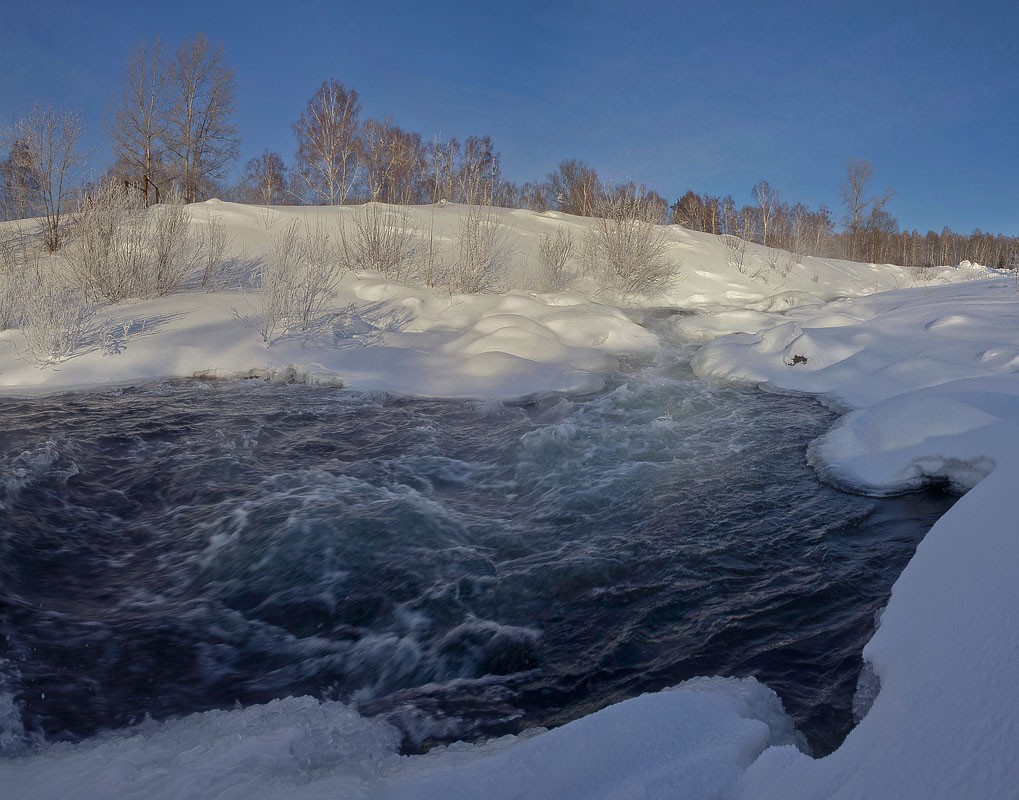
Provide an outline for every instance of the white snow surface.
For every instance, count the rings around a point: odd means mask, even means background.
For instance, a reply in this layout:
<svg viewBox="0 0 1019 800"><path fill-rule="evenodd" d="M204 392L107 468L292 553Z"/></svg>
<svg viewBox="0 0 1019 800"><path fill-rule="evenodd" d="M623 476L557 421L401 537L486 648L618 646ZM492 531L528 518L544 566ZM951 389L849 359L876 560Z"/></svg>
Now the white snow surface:
<svg viewBox="0 0 1019 800"><path fill-rule="evenodd" d="M752 680L705 678L621 703L552 731L538 731L477 745L455 745L420 756L398 756L396 731L338 704L295 697L241 710L207 712L77 744L50 746L35 754L0 758L0 797L601 798L1019 798L1019 536L1019 300L1014 279L970 264L938 269L934 280L917 286L908 269L808 258L778 265L776 251L751 246L751 260L762 272L753 280L727 266L720 240L673 226L669 233L680 276L661 295L640 300L646 306L682 306L702 313L675 321L676 330L703 344L692 362L702 378L757 383L767 390L813 394L845 416L810 447L808 457L823 479L853 490L877 494L905 491L939 480L969 492L931 529L897 582L865 655L881 686L865 717L836 752L816 761L803 753L774 693ZM658 341L581 280L574 294L545 294L524 289L540 235L564 224L579 236L587 222L559 214L505 211L516 249L507 292L467 297L393 284L368 274L345 276L336 308L344 313L328 340L277 342L267 350L230 310L244 311L241 295L188 293L105 309L105 318L124 332L119 354L94 349L42 370L17 357L17 333L2 334L13 346L0 355L0 382L12 392L47 391L173 375L266 375L431 396L516 397L542 391L594 391L618 357L652 352ZM248 253L266 252L266 215L254 208L210 201L195 212L220 216ZM0 743L18 738L16 708L0 695ZM274 211L280 217L350 213L307 209ZM461 210L448 206L433 212L448 229ZM415 208L419 223L433 210Z"/></svg>
<svg viewBox="0 0 1019 800"><path fill-rule="evenodd" d="M752 679L709 679L690 680L677 688L624 701L556 730L507 737L478 745L459 744L414 757L398 756L399 733L386 723L363 718L342 703L292 697L236 711L210 711L167 723L151 723L132 733L71 746L54 745L44 755L28 759L0 761L0 786L6 797L80 798L86 800L114 798L238 798L352 799L411 798L425 800L472 797L500 800L523 797L579 797L606 800L713 797L731 787L745 768L769 745L794 745L797 737L775 694Z"/></svg>
<svg viewBox="0 0 1019 800"><path fill-rule="evenodd" d="M0 332L0 392L23 394L57 391L167 377L230 377L254 375L429 397L513 398L549 391L594 392L603 386L602 374L615 370L618 357L650 353L658 347L657 337L631 321L576 263L574 292L542 293L538 253L540 237L566 227L579 245L591 221L558 213L507 209L498 211L507 232L509 258L496 293L468 295L389 282L376 273L350 272L341 278L330 325L314 336L281 337L266 347L254 329L251 308L257 301L253 293L184 291L161 299L123 303L101 309L78 354L42 369L29 361L23 336L14 330ZM806 257L796 262L780 251L750 246L747 270L762 272L753 280L728 266L720 238L670 225L667 234L676 277L662 293L653 298L629 298L629 302L713 311L748 305L768 311L913 284L912 270ZM213 200L191 206L194 229L217 219L232 240L230 255L243 264L254 265L270 251L272 240L294 220L310 231L322 230L338 243L341 225L349 232L358 207L268 209ZM418 231L433 230L442 258L450 261L462 205L406 208L409 224ZM936 282L965 280L987 272L981 268L945 268L938 271ZM21 230L25 223L0 223Z"/></svg>

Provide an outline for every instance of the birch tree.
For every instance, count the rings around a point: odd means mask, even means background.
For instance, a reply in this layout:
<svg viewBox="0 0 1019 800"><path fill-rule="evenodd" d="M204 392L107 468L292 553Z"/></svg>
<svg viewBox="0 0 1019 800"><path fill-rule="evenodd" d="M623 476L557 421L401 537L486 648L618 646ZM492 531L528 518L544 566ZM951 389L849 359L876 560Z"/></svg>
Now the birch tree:
<svg viewBox="0 0 1019 800"><path fill-rule="evenodd" d="M223 172L239 153L240 139L232 120L236 111L234 72L225 62L222 42L212 43L205 34L200 32L193 38L185 40L178 49L172 73L175 102L171 116L169 148L175 160L177 175L181 182L184 203L195 202Z"/></svg>
<svg viewBox="0 0 1019 800"><path fill-rule="evenodd" d="M288 184L287 169L281 156L277 153L266 150L260 156L250 159L245 166L245 174L242 187L245 200L266 205L278 205L283 203L286 197Z"/></svg>
<svg viewBox="0 0 1019 800"><path fill-rule="evenodd" d="M469 136L464 143L462 162L457 177L459 202L470 204L494 204L494 197L500 174L500 154L494 151L494 147L490 137Z"/></svg>
<svg viewBox="0 0 1019 800"><path fill-rule="evenodd" d="M868 160L862 159L850 159L846 166L846 175L840 187L840 195L845 211L844 222L849 238L847 255L851 258L857 258L864 255L868 237L868 231L880 228L883 234L886 224L884 207L894 195L894 190L888 189L883 195L867 196L874 169Z"/></svg>
<svg viewBox="0 0 1019 800"><path fill-rule="evenodd" d="M143 197L146 206L159 201L160 179L165 178L163 164L171 119L171 62L159 37L151 42L140 40L132 50L123 74L120 95L111 100L107 108L105 126L111 141L112 150L125 179L131 181Z"/></svg>
<svg viewBox="0 0 1019 800"><path fill-rule="evenodd" d="M430 197L432 202L437 202L441 200L456 201L457 197L457 169L460 159L461 146L457 139L453 138L445 142L436 141L429 145L427 155L429 163L430 179Z"/></svg>
<svg viewBox="0 0 1019 800"><path fill-rule="evenodd" d="M77 147L85 129L80 114L75 111L36 104L29 114L15 123L9 135L12 142L20 142L16 152L18 170L29 177L38 190L39 203L43 218L44 237L46 245L51 252L60 248L62 234L62 220L67 202L77 188L78 171L86 157Z"/></svg>
<svg viewBox="0 0 1019 800"><path fill-rule="evenodd" d="M557 204L562 212L582 216L592 216L595 207L599 202L599 179L595 170L579 159L566 159L560 163L556 170L550 173L546 180L552 202Z"/></svg>
<svg viewBox="0 0 1019 800"><path fill-rule="evenodd" d="M0 220L21 219L31 216L40 205L41 192L35 177L29 167L30 161L28 157L27 146L23 140L14 138L10 145L9 155L0 162Z"/></svg>
<svg viewBox="0 0 1019 800"><path fill-rule="evenodd" d="M761 243L766 246L769 244L769 234L773 228L779 204L778 192L772 188L767 181L761 181L753 187L752 192L753 199L757 201L761 233Z"/></svg>
<svg viewBox="0 0 1019 800"><path fill-rule="evenodd" d="M309 100L298 121L291 125L297 141L296 167L305 201L333 205L343 204L350 195L358 175L358 156L361 107L357 90L347 88L333 78L324 82Z"/></svg>
<svg viewBox="0 0 1019 800"><path fill-rule="evenodd" d="M408 204L418 202L425 188L426 151L419 134L406 132L389 120L383 121L369 120L364 125L361 140L361 156L368 199L379 202Z"/></svg>

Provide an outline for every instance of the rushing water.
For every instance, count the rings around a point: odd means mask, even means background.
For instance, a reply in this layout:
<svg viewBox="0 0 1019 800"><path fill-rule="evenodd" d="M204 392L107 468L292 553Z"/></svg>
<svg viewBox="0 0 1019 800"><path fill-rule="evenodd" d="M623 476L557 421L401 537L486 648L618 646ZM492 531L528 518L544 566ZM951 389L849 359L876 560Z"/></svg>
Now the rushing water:
<svg viewBox="0 0 1019 800"><path fill-rule="evenodd" d="M927 529L952 501L934 492L881 501L842 493L820 484L804 462L805 446L834 419L813 401L706 384L693 378L681 347L674 346L652 364L633 365L599 396L519 403L426 401L252 381L215 384L179 381L120 391L0 402L0 692L13 693L26 734L72 740L139 721L302 694L351 702L366 715L385 715L404 731L407 750L569 721L611 703L698 675L754 675L777 691L817 754L835 748L851 726L851 701L866 640L897 576Z"/></svg>

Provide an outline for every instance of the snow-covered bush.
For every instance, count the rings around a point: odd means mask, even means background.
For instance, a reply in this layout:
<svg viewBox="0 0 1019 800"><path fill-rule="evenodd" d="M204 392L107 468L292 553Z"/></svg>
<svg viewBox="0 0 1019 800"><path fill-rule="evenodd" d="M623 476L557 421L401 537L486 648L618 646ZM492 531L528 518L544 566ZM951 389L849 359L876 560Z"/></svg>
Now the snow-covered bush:
<svg viewBox="0 0 1019 800"><path fill-rule="evenodd" d="M155 256L147 274L143 274L143 281L139 288L139 297L163 296L177 290L191 271L198 265L201 255L198 245L191 235L190 230L191 215L183 201L183 197L174 190L168 194L168 201L152 209L145 217L150 221L155 216L153 237Z"/></svg>
<svg viewBox="0 0 1019 800"><path fill-rule="evenodd" d="M439 247L435 231L435 211L437 203L430 206L427 229L422 231L416 244L414 261L418 278L428 287L434 287L441 284L445 273L445 262ZM439 205L443 205L445 201L441 201Z"/></svg>
<svg viewBox="0 0 1019 800"><path fill-rule="evenodd" d="M726 249L727 259L727 264L742 274L747 274L747 244L746 240L733 233L724 233L721 237Z"/></svg>
<svg viewBox="0 0 1019 800"><path fill-rule="evenodd" d="M75 352L89 331L96 309L82 288L74 285L58 272L52 259L43 263L37 254L26 249L27 261L23 261L19 277L20 283L18 298L21 309L20 325L27 351L26 358L37 365L44 365L61 361Z"/></svg>
<svg viewBox="0 0 1019 800"><path fill-rule="evenodd" d="M147 210L137 194L127 193L116 180L108 180L91 192L83 194L72 220L73 233L64 254L79 285L91 299L118 302L126 298L160 296L174 292L198 262L198 248L190 232L190 213L177 196L171 195L168 203Z"/></svg>
<svg viewBox="0 0 1019 800"><path fill-rule="evenodd" d="M337 279L334 250L325 231L320 228L310 232L294 221L272 240L271 251L263 261L259 270L258 291L254 301L250 303L255 320L255 326L265 343L269 344L279 335L298 332L310 335L325 321L325 313L335 294Z"/></svg>
<svg viewBox="0 0 1019 800"><path fill-rule="evenodd" d="M568 287L573 278L573 274L569 271L568 266L574 250L574 240L569 230L561 225L555 233L542 236L539 243L538 259L541 272L539 279L543 289L549 291L560 291Z"/></svg>
<svg viewBox="0 0 1019 800"><path fill-rule="evenodd" d="M226 288L234 277L233 263L225 257L234 239L228 235L226 228L219 217L211 217L205 228L199 231L197 238L197 247L203 267L201 282L202 288L211 291Z"/></svg>
<svg viewBox="0 0 1019 800"><path fill-rule="evenodd" d="M369 202L360 207L353 215L351 231L345 225L340 228L342 261L347 270L371 270L398 281L408 277L412 263L417 235L411 224L407 208L374 202Z"/></svg>
<svg viewBox="0 0 1019 800"><path fill-rule="evenodd" d="M512 247L507 230L497 209L490 205L471 205L467 206L459 218L454 256L452 263L445 277L450 291L467 294L483 292L493 287L501 277L512 252Z"/></svg>
<svg viewBox="0 0 1019 800"><path fill-rule="evenodd" d="M660 205L643 187L625 185L602 191L596 202L596 216L585 237L585 255L588 271L602 283L603 291L623 299L652 294L663 289L674 276L676 267L668 257L669 243Z"/></svg>
<svg viewBox="0 0 1019 800"><path fill-rule="evenodd" d="M924 264L913 268L913 275L916 282L928 283L934 280L937 275L937 272L933 266L929 264Z"/></svg>
<svg viewBox="0 0 1019 800"><path fill-rule="evenodd" d="M23 316L24 266L27 260L24 241L16 232L9 229L0 232L0 331L19 327Z"/></svg>

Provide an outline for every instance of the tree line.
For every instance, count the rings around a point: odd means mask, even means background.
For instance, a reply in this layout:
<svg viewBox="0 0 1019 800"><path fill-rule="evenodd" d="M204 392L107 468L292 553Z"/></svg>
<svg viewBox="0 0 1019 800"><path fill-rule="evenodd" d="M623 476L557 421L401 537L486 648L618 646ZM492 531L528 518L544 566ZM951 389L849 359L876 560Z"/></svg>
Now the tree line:
<svg viewBox="0 0 1019 800"><path fill-rule="evenodd" d="M103 179L113 178L148 205L163 201L173 190L187 203L215 196L246 203L335 205L373 201L397 204L452 202L557 211L595 217L620 196L640 190L657 221L757 243L795 253L919 267L958 263L966 259L991 266L1014 267L1019 263L1019 238L976 231L971 233L902 231L887 207L894 191L872 193L873 167L864 159L849 160L839 191L841 230L830 207L785 202L766 180L752 186L750 203L739 205L733 199L688 191L671 204L656 192L628 184L606 184L585 161L568 157L543 179L517 184L502 176L499 153L488 135L428 140L388 119L363 118L359 92L331 78L322 82L291 126L296 147L289 165L280 153L267 150L245 163L239 182L230 183L230 173L240 152L234 70L226 62L223 45L200 32L172 50L159 39L138 41L127 58L119 90L110 97L103 123L113 161ZM78 148L85 128L79 113L40 104L5 132L0 167L0 220L42 215L46 221L47 243L53 250L60 246L61 220L71 197L81 189L77 173L88 155Z"/></svg>
<svg viewBox="0 0 1019 800"><path fill-rule="evenodd" d="M824 204L814 210L801 203L786 203L766 181L756 184L751 192L754 203L738 206L730 196L720 197L688 191L671 206L673 222L691 229L719 235L732 236L801 255L837 258L921 268L957 264L965 260L999 268L1015 269L1019 264L1019 237L988 233L977 229L968 234L955 233L945 226L940 232L899 229L898 222L886 208L894 193L891 189L870 195L874 168L864 159L849 160L839 192L842 208L842 230L837 230L832 210Z"/></svg>

